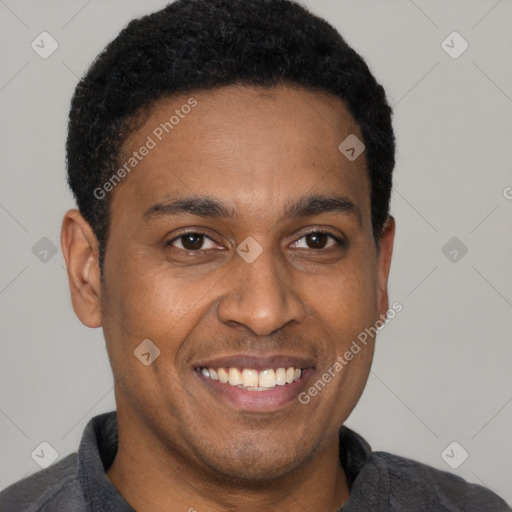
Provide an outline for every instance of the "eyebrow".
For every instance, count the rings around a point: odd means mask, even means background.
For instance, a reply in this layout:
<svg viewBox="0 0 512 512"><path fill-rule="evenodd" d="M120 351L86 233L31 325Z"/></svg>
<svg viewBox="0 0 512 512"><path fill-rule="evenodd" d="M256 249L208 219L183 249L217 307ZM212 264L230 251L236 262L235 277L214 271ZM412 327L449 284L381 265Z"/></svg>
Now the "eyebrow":
<svg viewBox="0 0 512 512"><path fill-rule="evenodd" d="M208 197L193 197L177 197L167 201L157 203L147 209L143 214L143 218L149 219L167 216L176 216L184 214L189 214L206 218L232 219L236 217L235 210L221 201ZM313 195L300 198L298 201L287 203L283 219L291 219L314 216L326 213L331 213L356 216L360 224L361 220L361 213L358 207L350 199L340 196Z"/></svg>

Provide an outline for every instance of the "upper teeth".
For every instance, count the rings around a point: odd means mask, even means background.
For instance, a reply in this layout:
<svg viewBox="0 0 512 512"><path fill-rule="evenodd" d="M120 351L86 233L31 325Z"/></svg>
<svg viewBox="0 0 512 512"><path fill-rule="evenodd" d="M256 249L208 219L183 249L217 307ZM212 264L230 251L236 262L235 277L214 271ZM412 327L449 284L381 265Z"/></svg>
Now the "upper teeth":
<svg viewBox="0 0 512 512"><path fill-rule="evenodd" d="M302 369L293 367L272 369L272 368L259 371L254 369L246 368L241 371L237 368L207 368L203 367L200 372L206 377L235 386L246 388L250 390L260 390L257 388L272 388L278 385L283 385L288 384L300 379L302 373Z"/></svg>

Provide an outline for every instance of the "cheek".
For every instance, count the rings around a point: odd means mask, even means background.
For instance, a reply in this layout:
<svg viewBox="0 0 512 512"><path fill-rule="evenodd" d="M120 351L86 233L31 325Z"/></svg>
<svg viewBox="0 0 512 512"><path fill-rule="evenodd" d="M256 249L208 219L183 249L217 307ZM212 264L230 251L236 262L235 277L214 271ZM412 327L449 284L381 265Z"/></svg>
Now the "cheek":
<svg viewBox="0 0 512 512"><path fill-rule="evenodd" d="M370 265L362 265L357 262L351 264L347 260L346 265L340 266L338 270L325 277L310 277L306 286L308 297L307 301L315 316L334 332L340 335L339 340L346 340L350 337L357 336L361 330L373 324L377 309L377 285L374 271Z"/></svg>
<svg viewBox="0 0 512 512"><path fill-rule="evenodd" d="M180 274L179 269L171 269L165 262L148 263L149 259L142 256L137 260L133 258L123 261L109 275L105 304L104 327L106 324L116 340L123 340L123 344L135 344L134 347L144 339L150 339L165 345L170 337L179 345L179 340L184 339L198 319L203 316L215 292L215 286L218 280L208 276L204 276L193 280Z"/></svg>

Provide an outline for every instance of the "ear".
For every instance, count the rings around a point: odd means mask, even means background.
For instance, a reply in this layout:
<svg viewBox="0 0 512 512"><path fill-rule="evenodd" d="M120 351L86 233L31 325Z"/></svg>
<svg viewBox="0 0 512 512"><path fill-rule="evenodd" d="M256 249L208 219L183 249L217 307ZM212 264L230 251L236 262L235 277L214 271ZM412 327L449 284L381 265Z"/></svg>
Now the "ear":
<svg viewBox="0 0 512 512"><path fill-rule="evenodd" d="M85 325L92 328L101 327L101 289L99 263L98 242L91 227L76 209L67 211L63 219L61 231L61 247L66 262L73 308L80 321Z"/></svg>
<svg viewBox="0 0 512 512"><path fill-rule="evenodd" d="M395 231L395 221L392 216L388 216L383 226L378 246L377 260L378 270L377 280L378 280L377 300L378 314L381 315L385 315L389 308L389 303L387 286L391 263Z"/></svg>

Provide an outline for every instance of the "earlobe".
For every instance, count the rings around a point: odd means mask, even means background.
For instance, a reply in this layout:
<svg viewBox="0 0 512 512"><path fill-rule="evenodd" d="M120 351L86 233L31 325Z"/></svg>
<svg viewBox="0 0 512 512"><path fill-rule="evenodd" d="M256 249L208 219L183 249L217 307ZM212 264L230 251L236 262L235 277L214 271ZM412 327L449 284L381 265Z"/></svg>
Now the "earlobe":
<svg viewBox="0 0 512 512"><path fill-rule="evenodd" d="M73 308L80 321L85 325L92 328L101 326L101 290L98 253L98 242L91 227L76 209L71 209L64 216L61 231L61 245L67 268L71 296Z"/></svg>
<svg viewBox="0 0 512 512"><path fill-rule="evenodd" d="M395 231L395 219L389 215L384 224L379 242L378 259L378 314L381 315L386 314L389 307L389 303L387 287L392 257Z"/></svg>

